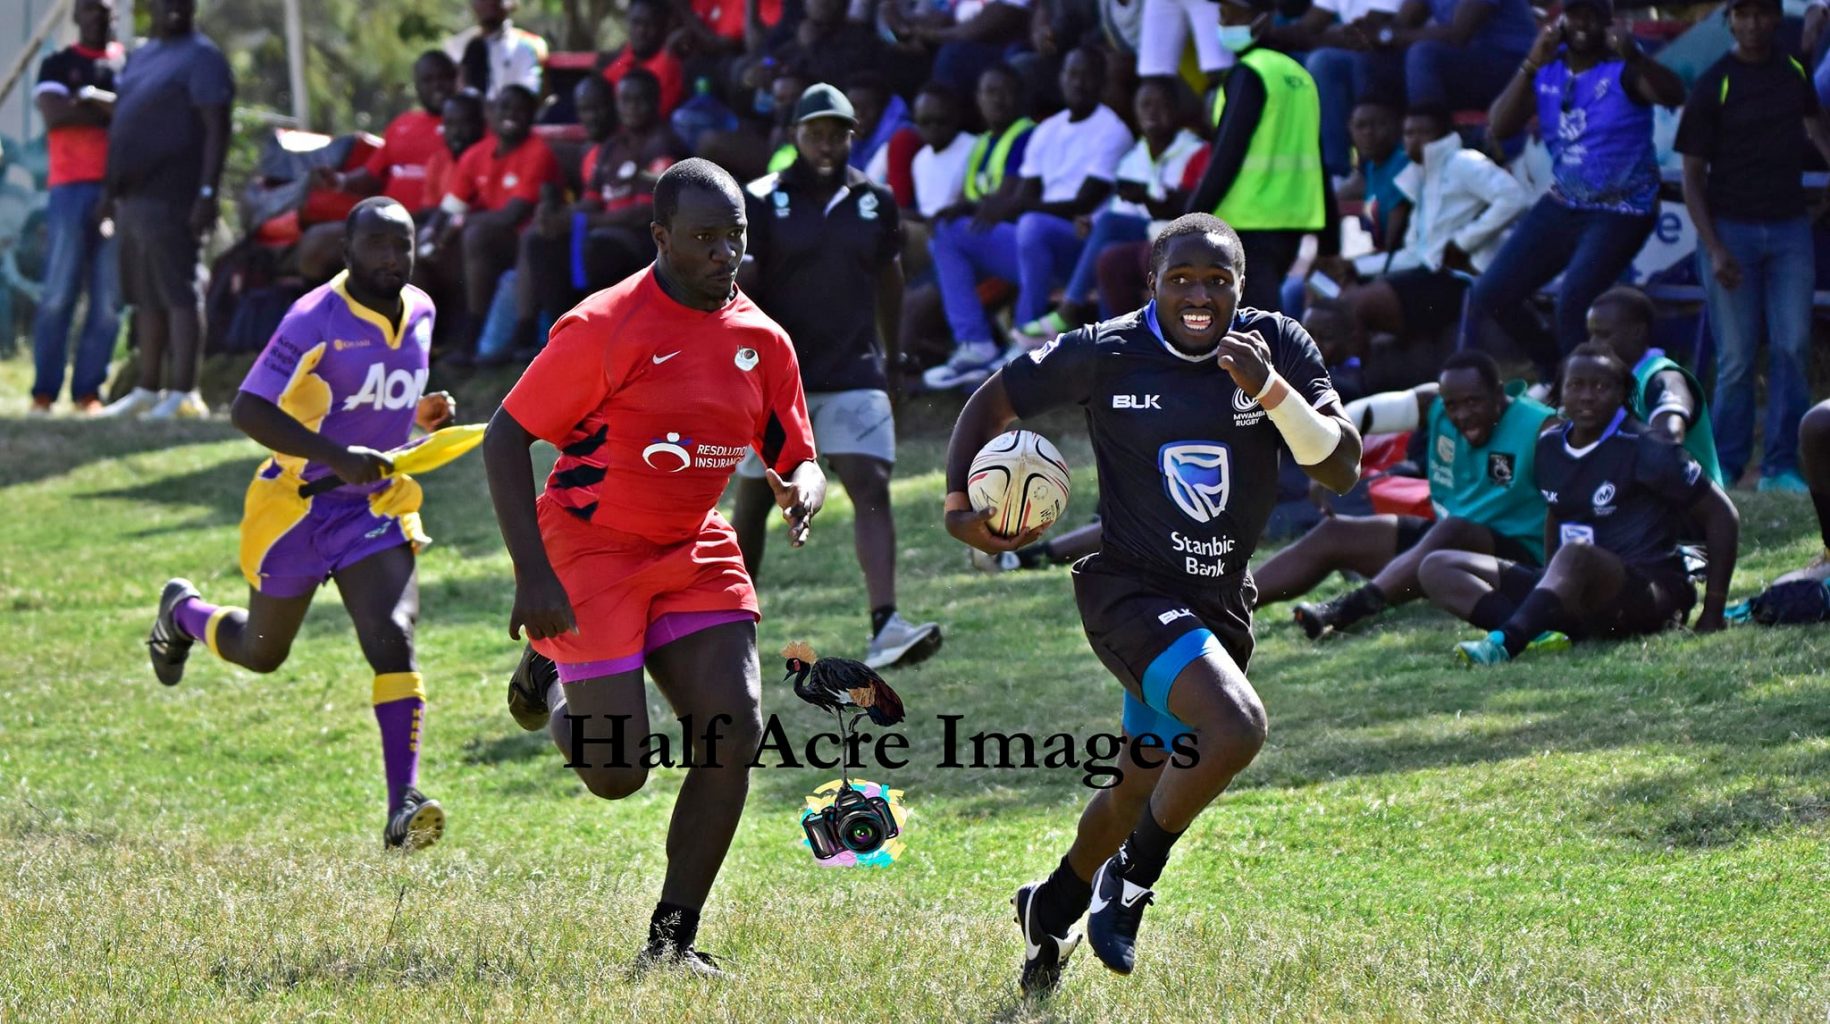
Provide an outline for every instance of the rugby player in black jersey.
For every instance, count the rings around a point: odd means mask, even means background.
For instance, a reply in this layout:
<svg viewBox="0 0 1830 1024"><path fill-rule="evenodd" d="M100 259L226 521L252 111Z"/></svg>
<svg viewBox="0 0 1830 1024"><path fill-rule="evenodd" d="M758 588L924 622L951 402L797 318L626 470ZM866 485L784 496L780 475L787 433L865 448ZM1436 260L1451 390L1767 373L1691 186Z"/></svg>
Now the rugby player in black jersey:
<svg viewBox="0 0 1830 1024"><path fill-rule="evenodd" d="M1278 458L1288 451L1313 479L1338 492L1350 488L1359 475L1360 438L1347 419L1312 338L1291 318L1238 305L1246 269L1237 233L1217 217L1194 213L1174 221L1153 244L1148 282L1152 301L1137 312L1071 332L1002 368L972 396L955 426L947 460L946 528L960 541L991 554L1028 544L1036 534L1005 538L988 531L989 511L972 512L966 492L969 464L978 450L1015 420L1073 404L1085 409L1099 475L1102 550L1077 562L1072 573L1084 628L1095 655L1123 684L1123 727L1131 742L1121 756L1122 782L1095 795L1081 817L1076 840L1049 879L1020 887L1014 901L1027 948L1020 984L1029 994L1052 990L1078 938L1072 927L1089 910L1087 933L1096 957L1118 973L1132 971L1140 918L1175 841L1261 749L1266 733L1265 712L1245 673L1253 645L1250 617L1256 593L1246 566L1275 502ZM1178 738L1195 756L1169 755Z"/></svg>

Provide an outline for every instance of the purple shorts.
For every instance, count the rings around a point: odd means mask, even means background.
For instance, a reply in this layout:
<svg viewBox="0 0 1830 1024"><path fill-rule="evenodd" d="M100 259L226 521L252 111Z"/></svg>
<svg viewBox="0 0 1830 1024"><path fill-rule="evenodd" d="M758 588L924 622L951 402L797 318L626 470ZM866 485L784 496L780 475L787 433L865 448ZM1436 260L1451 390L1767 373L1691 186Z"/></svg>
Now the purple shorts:
<svg viewBox="0 0 1830 1024"><path fill-rule="evenodd" d="M333 573L380 552L411 541L400 516L373 512L368 495L324 494L308 500L296 498L297 479L289 475L272 481L256 478L247 495L241 531L241 566L251 585L262 594L280 599L310 594Z"/></svg>

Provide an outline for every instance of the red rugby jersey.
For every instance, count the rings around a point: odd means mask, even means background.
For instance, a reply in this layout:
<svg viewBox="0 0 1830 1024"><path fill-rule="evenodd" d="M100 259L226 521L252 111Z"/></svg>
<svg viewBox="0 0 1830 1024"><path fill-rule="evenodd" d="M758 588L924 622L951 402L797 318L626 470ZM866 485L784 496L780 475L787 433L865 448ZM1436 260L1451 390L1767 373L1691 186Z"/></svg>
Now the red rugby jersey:
<svg viewBox="0 0 1830 1024"><path fill-rule="evenodd" d="M529 432L556 445L561 453L546 483L546 495L582 519L659 543L673 543L697 535L739 461L753 448L782 475L816 455L796 358L787 334L741 293L717 311L699 311L676 302L660 288L650 268L586 299L555 324L548 343L503 401L503 408Z"/></svg>

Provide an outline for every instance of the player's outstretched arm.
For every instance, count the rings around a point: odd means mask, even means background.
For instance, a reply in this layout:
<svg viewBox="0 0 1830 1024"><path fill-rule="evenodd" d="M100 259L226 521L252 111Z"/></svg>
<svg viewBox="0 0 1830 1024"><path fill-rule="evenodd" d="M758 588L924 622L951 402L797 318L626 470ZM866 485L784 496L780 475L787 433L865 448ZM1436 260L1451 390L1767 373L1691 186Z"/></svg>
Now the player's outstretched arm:
<svg viewBox="0 0 1830 1024"><path fill-rule="evenodd" d="M1346 418L1361 435L1393 433L1415 430L1423 423L1440 389L1438 384L1430 382L1409 390L1385 392L1375 394L1349 402L1345 407Z"/></svg>
<svg viewBox="0 0 1830 1024"><path fill-rule="evenodd" d="M327 466L347 484L362 484L379 480L392 469L391 461L383 453L361 446L345 447L308 428L269 400L247 391L238 392L231 406L231 421L236 428L264 447L279 454L298 457Z"/></svg>
<svg viewBox="0 0 1830 1024"><path fill-rule="evenodd" d="M1001 370L992 375L969 399L956 422L949 442L946 465L945 525L949 533L962 542L979 550L994 554L1026 546L1039 538L1046 527L1040 527L1013 537L1001 537L991 532L987 524L993 513L991 509L973 511L967 489L972 460L985 444L1008 429L1018 418L1007 393Z"/></svg>
<svg viewBox="0 0 1830 1024"><path fill-rule="evenodd" d="M509 636L517 641L524 626L530 639L545 639L575 629L575 617L566 592L551 565L539 532L533 485L533 468L529 449L535 438L504 409L498 408L486 429L482 447L487 479L496 516L515 571L515 598L509 624Z"/></svg>
<svg viewBox="0 0 1830 1024"><path fill-rule="evenodd" d="M1735 506L1719 485L1712 484L1691 509L1692 516L1702 525L1708 554L1708 564L1703 605L1695 626L1696 632L1711 632L1724 628L1723 614L1738 553L1739 518Z"/></svg>

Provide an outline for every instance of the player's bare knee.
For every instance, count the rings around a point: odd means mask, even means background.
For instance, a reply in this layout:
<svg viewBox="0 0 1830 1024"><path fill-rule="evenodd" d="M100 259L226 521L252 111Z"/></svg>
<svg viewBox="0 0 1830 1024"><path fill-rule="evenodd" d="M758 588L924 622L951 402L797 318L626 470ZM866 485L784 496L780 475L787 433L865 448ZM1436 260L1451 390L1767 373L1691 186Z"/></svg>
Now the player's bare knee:
<svg viewBox="0 0 1830 1024"><path fill-rule="evenodd" d="M1420 586L1432 596L1453 579L1463 574L1461 553L1456 551L1438 551L1426 555L1418 565L1417 573Z"/></svg>
<svg viewBox="0 0 1830 1024"><path fill-rule="evenodd" d="M244 668L259 674L268 674L278 670L287 661L289 654L289 647L275 648L257 648L247 653L241 663Z"/></svg>
<svg viewBox="0 0 1830 1024"><path fill-rule="evenodd" d="M648 769L638 765L623 766L602 766L574 769L593 796L606 800L619 800L634 794L644 788L648 775Z"/></svg>

